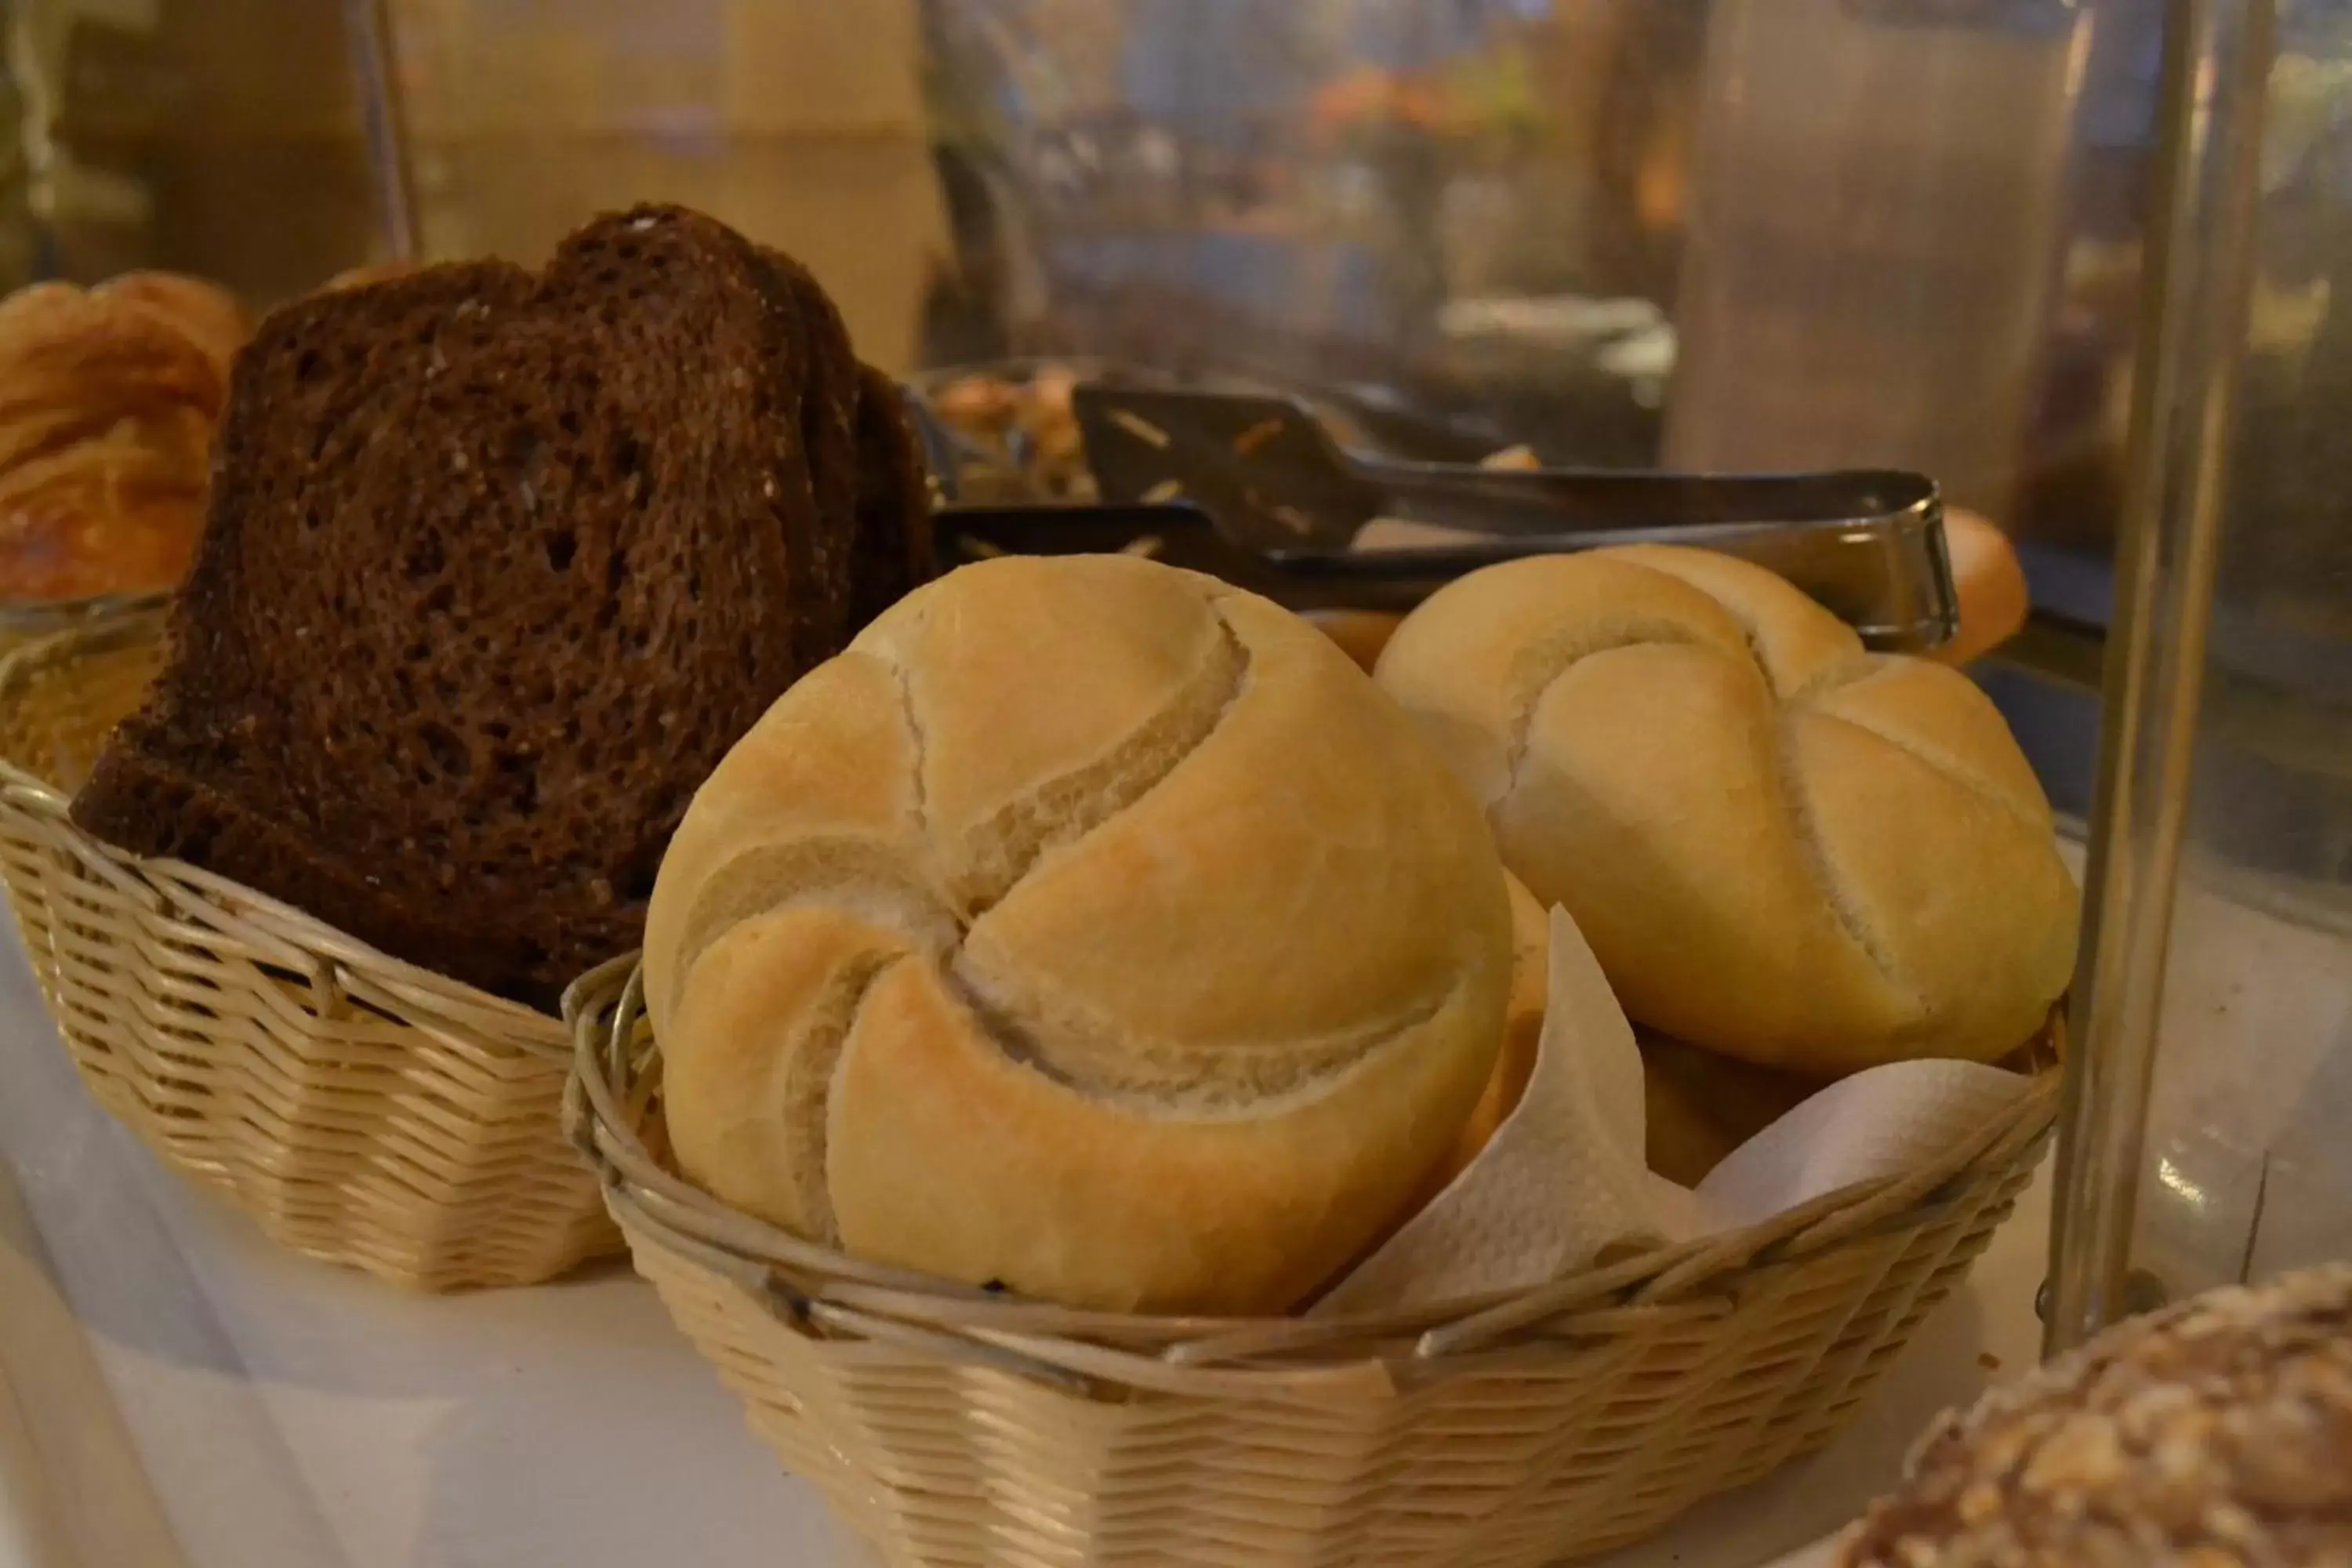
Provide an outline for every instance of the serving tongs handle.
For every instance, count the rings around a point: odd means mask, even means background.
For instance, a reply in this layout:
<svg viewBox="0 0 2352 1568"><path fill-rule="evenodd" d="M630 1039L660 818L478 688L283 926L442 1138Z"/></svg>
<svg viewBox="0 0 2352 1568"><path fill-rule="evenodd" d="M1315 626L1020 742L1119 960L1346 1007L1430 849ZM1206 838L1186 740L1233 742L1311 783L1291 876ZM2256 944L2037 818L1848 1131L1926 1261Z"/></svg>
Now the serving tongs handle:
<svg viewBox="0 0 2352 1568"><path fill-rule="evenodd" d="M917 419L949 507L939 519L943 558L1131 549L1213 574L1299 609L1407 610L1455 577L1507 560L1629 543L1684 544L1738 555L1781 574L1885 650L1926 651L1952 638L1959 617L1936 486L1921 475L1885 470L1728 476L1423 463L1365 457L1342 449L1311 412L1288 398L1090 384L1078 385L1073 402L1103 506L958 507L954 459L939 422L918 404ZM1405 547L1374 549L1376 524L1407 523Z"/></svg>
<svg viewBox="0 0 2352 1568"><path fill-rule="evenodd" d="M1759 475L1553 468L1514 469L1459 465L1360 460L1352 466L1380 494L1380 513L1465 531L1514 537L1573 539L1584 548L1594 535L1670 533L1720 528L1793 530L1923 526L1941 514L1936 486L1922 475L1897 470L1849 470Z"/></svg>
<svg viewBox="0 0 2352 1568"><path fill-rule="evenodd" d="M1769 476L1704 476L1565 470L1490 471L1365 464L1360 470L1382 482L1392 516L1448 531L1444 541L1389 548L1284 546L1267 552L1280 570L1301 578L1346 580L1433 592L1445 581L1503 561L1637 542L1706 549L1748 560L1794 583L1880 647L1919 651L1944 644L1958 630L1958 601L1944 537L1940 500L1932 483L1915 474L1874 471Z"/></svg>

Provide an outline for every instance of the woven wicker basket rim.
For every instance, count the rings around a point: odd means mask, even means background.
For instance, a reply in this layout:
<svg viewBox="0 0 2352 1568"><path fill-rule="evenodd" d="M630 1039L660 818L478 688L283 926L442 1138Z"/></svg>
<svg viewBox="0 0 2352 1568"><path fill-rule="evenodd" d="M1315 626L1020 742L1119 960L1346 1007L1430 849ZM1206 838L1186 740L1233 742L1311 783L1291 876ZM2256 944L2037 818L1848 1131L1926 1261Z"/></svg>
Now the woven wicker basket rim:
<svg viewBox="0 0 2352 1568"><path fill-rule="evenodd" d="M45 837L68 849L83 867L148 902L272 956L270 961L342 989L371 1007L415 1021L426 1016L488 1034L555 1061L570 1060L570 1036L559 1018L402 961L263 892L180 860L131 855L88 834L70 819L68 795L6 758L0 758L0 806L37 821ZM125 649L161 633L166 600L124 600L113 611L25 644L0 657L0 705L20 700L24 688L55 665Z"/></svg>
<svg viewBox="0 0 2352 1568"><path fill-rule="evenodd" d="M1400 1310L1346 1316L1265 1319L1153 1317L1065 1309L871 1264L801 1239L714 1200L666 1167L639 1135L659 1049L642 1037L642 976L634 957L623 957L581 978L563 998L576 1058L564 1104L566 1131L604 1182L608 1205L625 1226L732 1280L792 1324L923 1348L1056 1382L1102 1380L1203 1394L1235 1377L1234 1394L1339 1376L1385 1383L1390 1362L1456 1363L1535 1339L1601 1336L1671 1318L1704 1318L1727 1310L1746 1273L1932 1219L1955 1182L2007 1168L2039 1147L2055 1120L2060 1072L2046 1069L2006 1112L1910 1173L1859 1184L1740 1230L1658 1248L1541 1285ZM2051 1037L2063 1026L2053 1010Z"/></svg>

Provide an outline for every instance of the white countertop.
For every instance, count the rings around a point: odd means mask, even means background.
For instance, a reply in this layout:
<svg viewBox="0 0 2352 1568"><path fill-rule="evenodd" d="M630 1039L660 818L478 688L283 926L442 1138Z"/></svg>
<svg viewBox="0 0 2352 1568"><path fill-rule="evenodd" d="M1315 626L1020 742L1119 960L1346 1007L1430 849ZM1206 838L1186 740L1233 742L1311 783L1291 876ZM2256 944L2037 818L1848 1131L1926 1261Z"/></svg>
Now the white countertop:
<svg viewBox="0 0 2352 1568"><path fill-rule="evenodd" d="M743 1426L734 1402L671 1329L651 1290L621 1267L537 1289L443 1299L418 1298L279 1252L224 1205L172 1179L82 1093L12 941L0 960L0 1568L467 1568L562 1563L568 1568L629 1568L680 1559L702 1568L851 1565L864 1554L840 1539L813 1490L782 1474ZM1962 1289L1933 1316L1839 1443L1763 1484L1704 1507L1666 1536L1605 1561L1612 1568L1753 1568L1833 1529L1895 1475L1913 1433L1936 1411L2032 1363L2039 1339L2030 1303L2042 1274L2047 1193L2038 1186Z"/></svg>

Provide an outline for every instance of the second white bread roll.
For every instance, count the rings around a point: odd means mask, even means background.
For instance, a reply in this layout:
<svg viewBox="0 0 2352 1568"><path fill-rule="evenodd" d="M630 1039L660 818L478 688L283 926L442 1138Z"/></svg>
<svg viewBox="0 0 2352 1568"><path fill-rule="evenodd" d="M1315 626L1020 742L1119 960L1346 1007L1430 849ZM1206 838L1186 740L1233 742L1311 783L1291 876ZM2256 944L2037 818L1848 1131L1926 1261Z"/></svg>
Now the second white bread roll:
<svg viewBox="0 0 2352 1568"><path fill-rule="evenodd" d="M668 1129L681 1170L725 1202L865 1258L1092 1309L1186 1312L1279 1311L1321 1284L1386 1223L1445 1151L1486 1086L1499 1044L1513 952L1504 876L1478 810L1397 709L1329 641L1288 612L1212 580L1132 557L998 560L964 568L911 595L779 700L702 787L670 847L651 901L645 965L648 1007L663 1047Z"/></svg>
<svg viewBox="0 0 2352 1568"><path fill-rule="evenodd" d="M1958 671L1921 659L1868 655L1853 630L1771 573L1722 555L1651 546L1531 559L1483 570L1447 585L1406 619L1381 655L1377 678L1416 718L1486 808L1507 865L1542 903L1569 909L1633 1019L1680 1039L1768 1066L1824 1077L1915 1056L1994 1060L2031 1037L2070 979L2078 904L2039 784L1991 701Z"/></svg>

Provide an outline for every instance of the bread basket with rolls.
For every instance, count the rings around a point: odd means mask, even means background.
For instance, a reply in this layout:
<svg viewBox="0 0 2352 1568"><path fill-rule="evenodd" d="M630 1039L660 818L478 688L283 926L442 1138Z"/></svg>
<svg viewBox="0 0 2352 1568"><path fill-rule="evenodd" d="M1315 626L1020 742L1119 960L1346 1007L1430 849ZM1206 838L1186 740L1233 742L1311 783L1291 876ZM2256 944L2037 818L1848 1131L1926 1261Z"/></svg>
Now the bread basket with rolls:
<svg viewBox="0 0 2352 1568"><path fill-rule="evenodd" d="M1002 559L965 567L906 597L775 703L697 793L655 886L642 956L600 967L566 994L577 1064L566 1117L644 1275L747 1409L751 1427L895 1567L1351 1563L1510 1568L1602 1552L1827 1442L1989 1240L2031 1178L2055 1115L2054 1045L2074 910L2043 802L1951 671L1865 654L1848 630L1758 569L1668 552L1577 557L1566 584L1523 562L1463 579L1405 620L1370 680L1339 647L1272 604L1213 580L1132 557ZM1977 1073L2039 1049L1999 1108L1891 1169L1753 1220L1591 1253L1546 1277L1395 1306L1353 1307L1366 1263L1517 1148L1571 1035L1559 994L1526 984L1538 897L1560 931L1572 913L1645 1029L1654 980L1689 1052L1723 1068L1658 1078L1661 1089L1932 1064ZM1988 868L1945 899L1876 826L1903 816L1977 844ZM1630 969L1578 868L1686 954L1678 993L1651 946ZM1612 683L1654 738L1553 720ZM1839 798L1845 746L1885 747L1885 797ZM1522 817L1580 840L1534 852L1511 831ZM1653 657L1721 661L1657 684ZM1549 617L1502 613L1517 595L1550 604Z"/></svg>
<svg viewBox="0 0 2352 1568"><path fill-rule="evenodd" d="M570 1041L556 1010L562 987L597 962L639 946L653 871L695 787L778 693L929 570L922 478L892 389L855 358L837 314L805 271L698 213L652 205L589 223L540 270L483 260L344 279L264 320L229 378L205 525L172 604L89 620L0 661L0 854L25 945L65 1045L95 1098L175 1171L224 1194L276 1240L301 1253L427 1291L534 1284L620 1247L595 1177L561 1131Z"/></svg>

